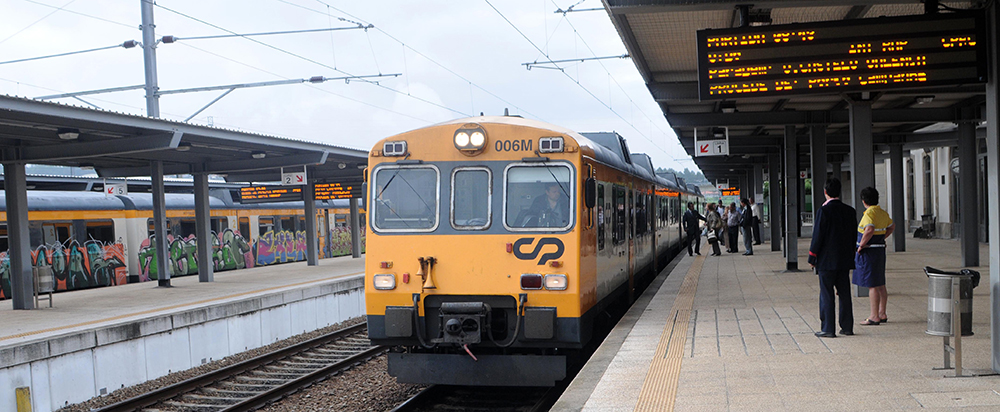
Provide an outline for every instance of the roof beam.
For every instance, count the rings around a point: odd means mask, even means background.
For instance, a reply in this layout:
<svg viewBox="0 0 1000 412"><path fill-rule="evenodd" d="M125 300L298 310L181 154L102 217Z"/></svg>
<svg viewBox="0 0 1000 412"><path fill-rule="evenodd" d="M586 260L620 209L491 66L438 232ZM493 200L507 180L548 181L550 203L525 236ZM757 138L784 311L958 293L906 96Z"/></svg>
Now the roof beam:
<svg viewBox="0 0 1000 412"><path fill-rule="evenodd" d="M29 146L11 149L19 153L16 157L18 161L29 163L44 163L59 160L89 158L107 156L115 156L171 149L177 149L184 133L176 132L167 134L109 140L102 140L74 143L63 143L52 145Z"/></svg>
<svg viewBox="0 0 1000 412"><path fill-rule="evenodd" d="M818 125L841 124L849 123L849 115L847 110L838 110L834 111L794 111L760 112L712 113L667 114L668 121L672 127L741 126L782 125ZM929 108L925 109L881 109L872 111L872 117L873 123L895 123L918 122L922 123L955 122L960 120L957 109L953 108Z"/></svg>
<svg viewBox="0 0 1000 412"><path fill-rule="evenodd" d="M699 97L698 82L678 82L672 83L654 82L646 85L656 102L667 102L675 100L698 100Z"/></svg>
<svg viewBox="0 0 1000 412"><path fill-rule="evenodd" d="M702 1L680 0L605 0L612 15L688 11L723 10L730 10L739 4L747 4L747 0L716 0ZM856 0L760 0L752 3L755 8L781 8L804 7L847 6L854 6L859 2ZM918 4L920 0L868 0L866 4Z"/></svg>
<svg viewBox="0 0 1000 412"><path fill-rule="evenodd" d="M325 151L260 159L253 159L195 164L176 164L164 165L164 174L168 175L177 174L196 174L200 173L217 174L236 172L261 170L278 168L321 164L325 163L329 153ZM120 168L97 168L98 175L102 177L118 177L147 176L150 172L149 167L124 167Z"/></svg>

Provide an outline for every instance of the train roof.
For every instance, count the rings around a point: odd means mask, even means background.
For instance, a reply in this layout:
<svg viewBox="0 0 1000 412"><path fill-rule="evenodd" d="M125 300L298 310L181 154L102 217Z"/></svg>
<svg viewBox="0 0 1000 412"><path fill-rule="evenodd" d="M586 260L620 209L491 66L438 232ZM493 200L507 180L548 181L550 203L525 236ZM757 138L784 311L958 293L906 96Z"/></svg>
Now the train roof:
<svg viewBox="0 0 1000 412"><path fill-rule="evenodd" d="M27 194L29 211L110 210L152 210L152 193L130 193L126 195L107 196L102 192L80 191L62 191L28 190ZM254 204L228 204L221 197L210 195L210 209L302 209L304 205L301 201L266 203ZM172 210L189 210L194 208L194 194L167 193L165 196L166 208ZM316 200L316 208L349 208L349 200ZM0 211L6 211L5 191L0 191Z"/></svg>

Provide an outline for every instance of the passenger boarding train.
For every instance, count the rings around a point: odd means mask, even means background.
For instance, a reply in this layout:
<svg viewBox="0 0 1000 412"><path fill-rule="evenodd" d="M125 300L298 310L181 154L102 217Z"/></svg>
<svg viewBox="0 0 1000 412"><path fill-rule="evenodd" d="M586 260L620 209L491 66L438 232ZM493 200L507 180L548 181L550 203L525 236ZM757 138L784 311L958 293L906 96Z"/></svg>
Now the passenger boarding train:
<svg viewBox="0 0 1000 412"><path fill-rule="evenodd" d="M158 279L152 221L152 197L150 193L131 193L127 195L109 195L87 191L54 191L28 190L29 226L32 266L52 268L56 292L140 282ZM247 268L306 259L305 218L302 201L258 204L239 204L226 189L214 189L210 197L211 227L214 233L212 262L216 271ZM196 248L193 194L167 193L165 197L167 212L168 269L173 277L197 274L199 257ZM316 201L316 215L320 258L351 254L348 200ZM0 224L0 300L11 298L7 224ZM0 219L6 220L4 193L0 190Z"/></svg>
<svg viewBox="0 0 1000 412"><path fill-rule="evenodd" d="M382 140L371 150L366 174L369 211L366 266L366 300L369 335L374 344L396 346L389 356L388 371L401 382L429 384L532 386L552 385L566 376L567 357L590 341L598 317L614 302L631 302L638 286L649 281L682 246L681 214L687 202L701 203L700 191L675 180L657 176L648 155L629 153L625 139L615 133L581 134L549 124L515 117L486 117L462 119L408 132Z"/></svg>

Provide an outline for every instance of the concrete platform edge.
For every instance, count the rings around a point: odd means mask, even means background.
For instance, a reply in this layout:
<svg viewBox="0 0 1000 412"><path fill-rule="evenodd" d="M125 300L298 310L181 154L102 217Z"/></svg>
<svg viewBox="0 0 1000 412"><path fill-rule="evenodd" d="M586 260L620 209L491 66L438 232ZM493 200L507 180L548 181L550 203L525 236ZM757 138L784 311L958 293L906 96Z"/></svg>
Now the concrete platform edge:
<svg viewBox="0 0 1000 412"><path fill-rule="evenodd" d="M550 412L574 412L582 410L636 323L642 316L654 296L661 292L670 294L673 299L678 293L685 274L694 260L686 259L681 252L674 260L670 262L636 301L605 339L597 350L581 371L577 375L550 410Z"/></svg>

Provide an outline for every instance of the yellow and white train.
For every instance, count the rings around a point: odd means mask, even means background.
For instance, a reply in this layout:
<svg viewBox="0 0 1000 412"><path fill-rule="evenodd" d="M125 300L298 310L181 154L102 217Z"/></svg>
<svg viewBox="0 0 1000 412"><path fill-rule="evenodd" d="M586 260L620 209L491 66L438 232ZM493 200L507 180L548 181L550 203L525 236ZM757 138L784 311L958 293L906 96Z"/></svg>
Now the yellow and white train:
<svg viewBox="0 0 1000 412"><path fill-rule="evenodd" d="M701 201L700 192L675 180L657 176L648 155L630 154L624 138L615 133L581 134L545 123L518 117L484 117L462 119L407 132L382 140L370 152L367 178L368 225L366 267L366 300L369 336L375 344L395 345L398 349L389 354L389 373L402 382L433 384L528 386L548 386L565 377L567 356L590 341L596 319L614 302L630 302L638 285L651 279L680 248L682 203Z"/></svg>

